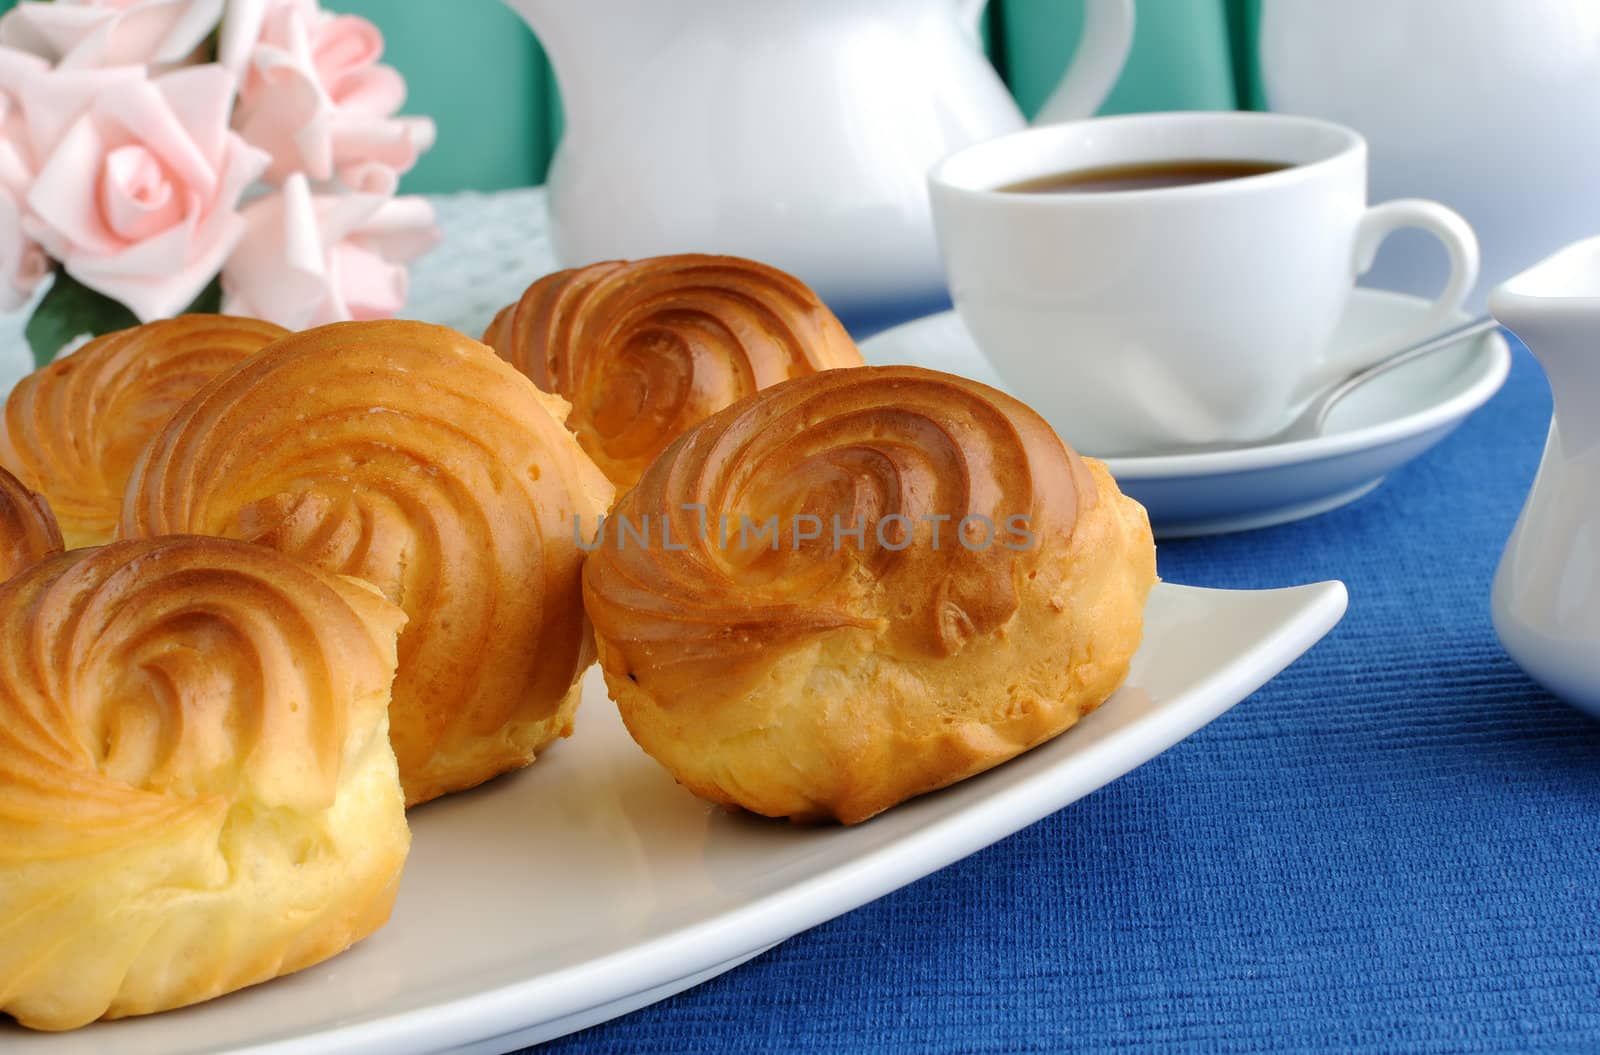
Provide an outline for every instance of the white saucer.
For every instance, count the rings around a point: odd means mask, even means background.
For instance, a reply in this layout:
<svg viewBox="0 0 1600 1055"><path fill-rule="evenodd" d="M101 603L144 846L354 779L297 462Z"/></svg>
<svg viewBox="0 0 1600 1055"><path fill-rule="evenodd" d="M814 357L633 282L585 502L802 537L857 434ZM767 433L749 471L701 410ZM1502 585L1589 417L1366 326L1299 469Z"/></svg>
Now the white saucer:
<svg viewBox="0 0 1600 1055"><path fill-rule="evenodd" d="M1389 473L1434 446L1501 387L1509 371L1511 354L1497 331L1447 349L1374 380L1335 406L1322 437L1290 443L1198 454L1110 458L1105 460L1124 491L1145 505L1158 538L1226 533L1280 524L1332 510L1371 492ZM1009 391L954 312L944 312L908 323L862 342L861 349L869 364L910 364L964 375ZM1357 288L1335 337L1335 345L1368 341L1425 314L1429 302L1403 293ZM1062 422L1051 422L1065 435L1071 435Z"/></svg>

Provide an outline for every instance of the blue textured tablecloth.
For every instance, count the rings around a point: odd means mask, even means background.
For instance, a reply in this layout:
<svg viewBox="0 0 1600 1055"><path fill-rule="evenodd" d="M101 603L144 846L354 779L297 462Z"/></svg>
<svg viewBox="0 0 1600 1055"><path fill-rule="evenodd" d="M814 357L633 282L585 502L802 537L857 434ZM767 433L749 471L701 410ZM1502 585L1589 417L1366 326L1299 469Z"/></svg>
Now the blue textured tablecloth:
<svg viewBox="0 0 1600 1055"><path fill-rule="evenodd" d="M1170 581L1220 587L1269 587L1336 577L1350 585L1346 620L1300 662L1209 727L1128 776L1019 834L894 894L788 941L743 967L675 998L549 1045L545 1051L951 1051L1364 1049L1378 1051L1600 1050L1600 726L1535 688L1503 654L1489 622L1491 574L1536 468L1551 405L1542 373L1520 346L1507 387L1445 442L1351 507L1297 524L1227 537L1161 544L1160 573Z"/></svg>

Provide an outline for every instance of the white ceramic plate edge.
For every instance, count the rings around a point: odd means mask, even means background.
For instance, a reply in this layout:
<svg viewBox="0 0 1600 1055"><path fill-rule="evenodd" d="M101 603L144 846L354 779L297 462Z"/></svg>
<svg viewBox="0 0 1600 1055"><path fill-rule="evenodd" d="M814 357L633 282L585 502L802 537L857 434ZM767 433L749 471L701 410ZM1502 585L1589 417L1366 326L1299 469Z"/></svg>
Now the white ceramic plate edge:
<svg viewBox="0 0 1600 1055"><path fill-rule="evenodd" d="M1301 604L1247 658L1185 688L1169 709L1180 721L1135 723L1085 749L1080 764L1062 782L1032 781L1002 790L959 813L940 818L906 838L748 904L609 955L535 978L387 1018L234 1050L236 1055L306 1055L311 1052L345 1055L427 1055L466 1048L481 1052L484 1042L503 1037L514 1046L561 1034L541 1035L538 1026L569 1020L576 1029L607 1018L583 1013L615 1004L618 1014L639 1007L627 998L658 989L660 998L675 993L674 980L712 978L711 967L732 967L760 950L860 906L965 857L1074 802L1186 738L1259 688L1316 643L1342 618L1349 598L1342 582L1330 581L1259 593L1297 596Z"/></svg>
<svg viewBox="0 0 1600 1055"><path fill-rule="evenodd" d="M438 1055L501 1055L567 1035L630 1013L697 986L749 961L777 946L780 941L753 950L685 977L675 979L662 985L560 1018L444 1051Z"/></svg>

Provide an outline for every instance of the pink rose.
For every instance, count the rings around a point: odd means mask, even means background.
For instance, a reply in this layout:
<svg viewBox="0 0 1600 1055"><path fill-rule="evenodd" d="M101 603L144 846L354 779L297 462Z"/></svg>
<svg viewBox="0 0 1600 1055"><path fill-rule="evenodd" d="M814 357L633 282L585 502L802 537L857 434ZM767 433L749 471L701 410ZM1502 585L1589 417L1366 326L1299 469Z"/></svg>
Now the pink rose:
<svg viewBox="0 0 1600 1055"><path fill-rule="evenodd" d="M24 94L48 69L48 65L37 57L26 53L0 47L0 186L19 198L25 194L33 179L35 166L29 127L25 117Z"/></svg>
<svg viewBox="0 0 1600 1055"><path fill-rule="evenodd" d="M190 60L221 18L224 0L56 0L45 2L24 1L0 18L0 44L33 54L63 69L84 69L126 65L169 66Z"/></svg>
<svg viewBox="0 0 1600 1055"><path fill-rule="evenodd" d="M51 267L50 261L40 246L24 232L22 206L10 190L0 189L0 311L15 311L27 302Z"/></svg>
<svg viewBox="0 0 1600 1055"><path fill-rule="evenodd" d="M267 179L280 183L293 171L305 171L313 180L324 181L337 175L353 187L371 179L370 170L378 166L397 174L408 170L434 140L434 126L428 118L395 116L405 99L405 83L396 70L378 63L384 47L380 31L366 19L322 11L314 0L232 0L220 49L221 62L240 73L242 80L236 127L245 138L273 156Z"/></svg>
<svg viewBox="0 0 1600 1055"><path fill-rule="evenodd" d="M430 203L419 197L396 197L375 193L313 194L304 173L293 173L279 191L249 204L244 211L248 229L223 271L224 312L267 319L294 330L331 322L392 317L404 306L407 290L407 264L436 243L439 237Z"/></svg>
<svg viewBox="0 0 1600 1055"><path fill-rule="evenodd" d="M49 158L66 133L103 93L128 89L149 79L143 66L122 66L110 68L51 69L21 77L15 94L21 113L32 169L36 170L39 159ZM0 57L31 57L0 46Z"/></svg>
<svg viewBox="0 0 1600 1055"><path fill-rule="evenodd" d="M234 77L218 65L186 67L154 79L122 83L95 96L84 112L68 125L43 163L28 195L24 227L76 280L124 304L144 321L175 314L187 306L219 270L245 229L237 207L241 193L262 173L269 159L227 128L234 97Z"/></svg>
<svg viewBox="0 0 1600 1055"><path fill-rule="evenodd" d="M27 236L22 226L23 202L34 178L34 156L20 96L32 81L46 72L48 66L41 58L25 53L0 47L0 311L13 311L27 301L50 267L50 262L36 242Z"/></svg>

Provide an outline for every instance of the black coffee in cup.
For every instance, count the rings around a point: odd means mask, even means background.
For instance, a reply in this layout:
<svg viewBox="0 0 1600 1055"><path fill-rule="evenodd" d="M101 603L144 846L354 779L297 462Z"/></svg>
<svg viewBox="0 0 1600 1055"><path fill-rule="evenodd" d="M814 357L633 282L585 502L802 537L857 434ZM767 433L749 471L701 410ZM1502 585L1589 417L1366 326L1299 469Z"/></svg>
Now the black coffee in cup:
<svg viewBox="0 0 1600 1055"><path fill-rule="evenodd" d="M1063 171L1027 179L995 188L1003 192L1029 194L1086 193L1156 189L1217 182L1267 174L1292 167L1284 163L1255 160L1209 159L1190 159L1126 164Z"/></svg>

